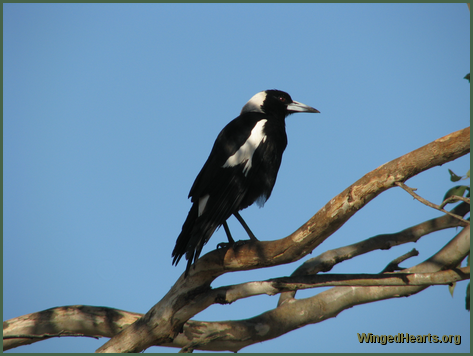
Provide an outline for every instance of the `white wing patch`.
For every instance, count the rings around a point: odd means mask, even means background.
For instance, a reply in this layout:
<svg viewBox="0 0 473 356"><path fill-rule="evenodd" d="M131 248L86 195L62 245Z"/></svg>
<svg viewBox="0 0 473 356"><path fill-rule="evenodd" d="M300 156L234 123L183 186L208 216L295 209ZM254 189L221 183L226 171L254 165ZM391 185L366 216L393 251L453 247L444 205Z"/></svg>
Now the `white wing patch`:
<svg viewBox="0 0 473 356"><path fill-rule="evenodd" d="M207 194L199 199L198 208L198 216L201 216L204 210L209 198L209 195Z"/></svg>
<svg viewBox="0 0 473 356"><path fill-rule="evenodd" d="M252 158L255 151L262 142L265 142L266 136L263 131L264 126L267 121L268 120L264 119L257 122L257 123L251 132L250 135L244 144L231 156L230 156L222 167L224 168L231 167L244 163L243 172L246 177L252 166Z"/></svg>

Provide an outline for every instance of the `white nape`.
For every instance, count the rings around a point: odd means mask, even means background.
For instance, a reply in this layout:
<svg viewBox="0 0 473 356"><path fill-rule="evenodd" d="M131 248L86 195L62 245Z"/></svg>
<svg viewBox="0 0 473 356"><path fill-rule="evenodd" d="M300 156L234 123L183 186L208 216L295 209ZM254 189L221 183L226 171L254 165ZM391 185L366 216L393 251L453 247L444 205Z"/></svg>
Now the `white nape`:
<svg viewBox="0 0 473 356"><path fill-rule="evenodd" d="M262 106L266 98L267 94L264 90L254 95L243 107L240 115L249 112L257 112L264 113L262 109Z"/></svg>

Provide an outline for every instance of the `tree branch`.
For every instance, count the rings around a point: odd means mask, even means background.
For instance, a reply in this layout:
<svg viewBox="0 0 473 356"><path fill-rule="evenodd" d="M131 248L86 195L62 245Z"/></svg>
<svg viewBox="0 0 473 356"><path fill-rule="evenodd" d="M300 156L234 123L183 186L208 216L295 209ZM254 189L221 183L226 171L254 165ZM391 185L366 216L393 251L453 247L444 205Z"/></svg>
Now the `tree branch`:
<svg viewBox="0 0 473 356"><path fill-rule="evenodd" d="M320 322L337 315L342 311L357 305L395 297L407 296L417 293L426 288L425 286L402 286L398 287L336 287L318 294L313 297L297 300L290 303L285 303L256 317L245 320L221 322L210 322L188 321L183 328L183 332L171 340L160 345L184 348L188 350L196 348L217 351L237 351L248 345L277 337L290 331L308 324ZM139 314L130 313L104 308L98 308L80 306L59 308L17 318L4 323L4 334L31 334L32 329L44 325L42 332L64 327L64 323L71 327L68 332L108 336L130 324ZM407 273L430 273L447 269L454 268L470 253L469 228L465 228L438 252L421 264L403 271ZM8 343L18 342L18 339L4 340L4 348L8 348ZM96 329L89 330L89 326ZM37 321L33 316L39 317ZM49 317L51 325L47 322Z"/></svg>
<svg viewBox="0 0 473 356"><path fill-rule="evenodd" d="M143 315L116 309L104 307L95 307L79 305L47 309L43 311L29 314L12 319L3 322L3 351L16 347L33 343L42 340L41 338L48 338L58 336L79 336L102 337L112 337L125 327L131 324Z"/></svg>
<svg viewBox="0 0 473 356"><path fill-rule="evenodd" d="M295 299L289 303L285 303L256 317L245 320L217 322L206 322L190 321L184 325L183 332L174 339L172 344L161 344L165 346L186 347L191 341L195 348L213 351L231 351L236 352L249 345L278 337L283 334L309 324L318 323L336 316L341 312L354 306L390 298L405 297L415 294L428 287L422 286L394 286L392 287L335 287L309 298ZM418 265L402 271L406 273L425 273L454 268L468 255L470 249L469 228L465 228L436 254ZM199 340L203 340L204 347L195 347ZM208 335L213 335L213 341L206 340ZM215 338L218 333L221 337Z"/></svg>
<svg viewBox="0 0 473 356"><path fill-rule="evenodd" d="M317 295L317 306L324 304L325 309L314 312L310 305L314 299L299 300L281 305L275 309L254 318L238 322L193 324L197 329L182 328L188 319L217 301L207 297L213 292L210 287L211 282L220 275L228 271L246 270L276 265L296 261L309 253L339 228L361 208L382 192L429 168L451 161L469 152L469 141L470 129L466 128L446 136L401 157L381 166L367 174L330 201L305 224L292 234L280 240L251 242L233 249L224 249L213 251L199 259L187 278L182 275L160 302L144 315L122 330L116 329L107 330L114 336L96 352L139 352L153 345L172 345L192 349L205 344L207 350L227 350L236 351L249 344L266 340L309 323L318 322L335 315L345 308L358 304L397 296L402 292L408 295L426 288L425 286L369 287L336 287ZM407 270L404 272L425 273L456 267L459 262L450 266L437 255L434 270ZM55 326L52 331L48 331L50 335L61 333L65 330L72 332L73 328ZM462 249L457 246L452 251L452 255L463 253ZM337 298L324 299L330 290ZM96 332L96 324L91 324L95 332L86 335L101 335ZM203 331L209 324L216 328ZM32 335L28 331L17 335ZM126 317L123 313L118 315L118 319ZM287 315L291 315L291 320L287 323ZM251 330L245 329L245 325L251 326ZM344 292L351 297L345 299ZM230 325L232 329L226 329L225 325ZM251 331L242 338L237 337ZM316 319L311 318L317 313ZM105 322L110 320L105 316Z"/></svg>
<svg viewBox="0 0 473 356"><path fill-rule="evenodd" d="M390 262L381 273L387 273L396 271L404 269L399 267L399 264L404 261L411 257L418 256L419 252L414 248L414 249L399 257Z"/></svg>
<svg viewBox="0 0 473 356"><path fill-rule="evenodd" d="M396 182L402 182L429 168L446 163L468 153L470 149L469 141L470 135L470 127L452 133L377 168L360 179L330 201L305 224L291 235L280 240L251 242L234 249L212 251L199 259L187 278L182 275L168 293L142 318L118 334L97 350L97 352L140 352L153 345L169 342L178 335L184 323L194 315L208 307L207 303L198 305L191 302L195 297L210 287L210 283L216 278L227 271L246 270L282 264L296 261L310 252L339 228L360 209L379 194L394 186Z"/></svg>
<svg viewBox="0 0 473 356"><path fill-rule="evenodd" d="M292 273L292 276L299 275L315 274L319 272L326 272L331 270L336 264L363 254L376 250L386 250L392 247L410 242L416 242L422 237L433 232L449 228L461 226L466 226L465 224L448 214L429 220L408 228L396 233L378 235L348 246L341 247L336 249L327 251L317 256L306 261ZM466 215L470 210L470 206L464 202L452 209L452 213L462 216ZM296 292L285 292L279 297L278 305L294 298Z"/></svg>
<svg viewBox="0 0 473 356"><path fill-rule="evenodd" d="M445 210L438 205L432 203L421 197L413 191L417 189L415 188L411 188L401 182L396 182L395 184L401 187L416 199L426 205L430 207L448 214L454 217L467 224L469 224L469 222L461 217L455 214L453 214Z"/></svg>
<svg viewBox="0 0 473 356"><path fill-rule="evenodd" d="M218 288L209 293L217 296L218 302L224 304L231 303L239 299L262 294L275 295L287 291L333 286L424 286L449 284L453 282L468 279L470 275L470 271L469 267L466 267L430 273L401 273L397 272L393 273L373 274L330 274L284 277L271 279L266 281L250 282Z"/></svg>
<svg viewBox="0 0 473 356"><path fill-rule="evenodd" d="M453 195L444 200L439 206L439 208L443 209L447 204L452 203L459 201L462 201L468 204L470 204L470 198L468 198L461 196Z"/></svg>
<svg viewBox="0 0 473 356"><path fill-rule="evenodd" d="M67 306L65 307L54 308L12 319L4 323L4 333L3 338L4 350L49 338L62 336L99 337L112 337L114 333L141 317L141 314L127 312L110 308L86 306ZM251 282L216 289L211 291L207 297L213 298L221 302L230 303L242 298L264 294L272 295L285 291L331 286L424 286L449 284L458 281L468 279L470 275L470 267L465 267L430 273L359 274L333 274L276 278L267 281ZM187 349L192 349L203 345L199 342L187 346ZM206 336L209 342L218 338L218 334ZM48 332L62 327L68 328L53 334ZM117 314L121 317L116 319Z"/></svg>

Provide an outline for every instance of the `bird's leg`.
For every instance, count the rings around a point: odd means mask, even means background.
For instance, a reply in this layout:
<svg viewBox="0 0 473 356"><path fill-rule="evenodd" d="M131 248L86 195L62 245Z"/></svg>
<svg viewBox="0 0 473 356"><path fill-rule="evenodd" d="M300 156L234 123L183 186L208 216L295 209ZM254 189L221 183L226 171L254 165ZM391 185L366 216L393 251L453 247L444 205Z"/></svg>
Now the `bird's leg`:
<svg viewBox="0 0 473 356"><path fill-rule="evenodd" d="M225 231L229 242L227 243L220 243L217 245L217 249L229 247L235 244L235 242L231 235L230 230L226 221L222 224L223 226Z"/></svg>
<svg viewBox="0 0 473 356"><path fill-rule="evenodd" d="M234 240L231 235L230 230L227 223L226 224L226 220L223 224L224 229L227 235L228 240L230 244L234 244Z"/></svg>
<svg viewBox="0 0 473 356"><path fill-rule="evenodd" d="M245 244L250 240L242 240L235 242L231 235L228 225L226 221L222 224L227 235L227 237L229 241L228 243L220 243L217 245L217 249L222 248L224 248L234 246L240 246ZM234 215L241 224L249 236L252 241L259 241L252 232L246 223L237 211Z"/></svg>
<svg viewBox="0 0 473 356"><path fill-rule="evenodd" d="M235 211L234 215L241 224L249 236L251 240L255 241L259 241L258 240L252 232L246 223L237 211L236 213Z"/></svg>

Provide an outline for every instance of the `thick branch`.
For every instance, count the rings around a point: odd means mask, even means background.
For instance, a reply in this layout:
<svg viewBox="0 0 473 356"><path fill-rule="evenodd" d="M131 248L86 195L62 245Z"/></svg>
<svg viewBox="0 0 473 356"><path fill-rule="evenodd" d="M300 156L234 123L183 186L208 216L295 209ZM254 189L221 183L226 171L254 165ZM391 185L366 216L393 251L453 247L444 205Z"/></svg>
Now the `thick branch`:
<svg viewBox="0 0 473 356"><path fill-rule="evenodd" d="M50 309L40 312L30 314L4 322L3 340L4 350L31 343L48 338L65 336L98 337L111 337L124 327L130 324L143 315L110 308L86 306L68 306ZM263 294L273 295L285 291L331 286L424 286L450 284L451 283L470 278L470 267L465 267L430 273L407 273L377 274L333 274L276 278L267 281L251 282L216 289L210 292L207 297L214 298L226 303L230 303L242 298Z"/></svg>
<svg viewBox="0 0 473 356"><path fill-rule="evenodd" d="M183 332L176 337L172 344L161 344L165 346L175 346L186 347L192 343L194 348L216 351L222 351L227 350L235 352L249 345L277 337L288 332L309 324L317 323L336 316L344 310L358 305L391 298L409 296L424 290L425 286L394 286L392 287L335 287L309 298L293 300L289 303L285 303L256 317L245 320L217 322L206 322L190 321L185 324ZM406 273L425 273L454 268L468 255L470 249L469 228L465 228L436 254L418 265L402 271ZM204 346L198 347L200 340ZM207 336L212 336L211 341Z"/></svg>
<svg viewBox="0 0 473 356"><path fill-rule="evenodd" d="M168 342L177 336L183 324L194 315L209 306L191 304L193 297L209 287L211 282L226 271L235 270L244 270L292 262L301 258L310 252L340 227L361 208L379 194L395 185L395 182L402 182L429 168L446 163L468 153L470 149L469 144L470 128L465 128L437 140L414 151L381 166L363 177L330 201L304 225L292 234L282 240L252 242L234 249L214 251L202 257L196 264L196 268L191 270L188 278L181 277L161 301L157 304L142 318L121 332L96 351L99 352L139 352L155 344L160 344Z"/></svg>
<svg viewBox="0 0 473 356"><path fill-rule="evenodd" d="M226 270L243 270L287 263L296 261L310 252L340 227L360 209L378 195L388 189L396 186L396 182L403 182L423 171L438 165L448 162L466 154L470 152L470 127L455 132L385 164L367 174L334 198L321 209L306 223L296 231L284 239L272 241L263 241L246 244L235 250L229 249L224 256L224 261L219 260L224 252L218 254L211 252L202 258L201 264L205 269L214 267L220 274L223 265ZM197 265L196 274L201 269ZM217 261L213 260L217 256Z"/></svg>
<svg viewBox="0 0 473 356"><path fill-rule="evenodd" d="M422 237L433 232L449 228L461 226L466 226L464 223L448 214L426 221L408 228L396 233L378 235L348 246L341 247L336 249L327 251L306 261L292 273L292 276L301 275L313 274L330 271L335 265L344 261L375 250L386 250L392 247L411 242L416 242ZM461 203L451 210L452 213L462 216L466 215L470 210L470 206L465 203ZM281 294L278 304L279 305L295 297L295 292L286 292Z"/></svg>
<svg viewBox="0 0 473 356"><path fill-rule="evenodd" d="M290 331L308 324L320 322L337 315L342 311L352 306L395 297L407 296L417 293L426 288L425 286L406 286L402 287L336 287L310 298L294 300L290 303L286 303L256 317L247 320L220 322L210 322L188 321L183 330L172 342L165 343L161 345L191 349L198 348L208 350L221 351L225 350L236 351L248 345L277 337ZM469 252L469 229L465 228L458 235L436 254L424 262L402 272L409 273L427 273L456 267ZM130 321L139 315L130 313L128 322L124 317L112 318L105 320L101 319L94 325L99 326L104 322L108 325L110 330L118 330L126 326ZM17 329L10 327L15 324L12 320L4 331L15 334L30 333L28 329ZM74 333L83 333L87 331L75 328L68 331ZM121 311L113 311L112 315L116 312L121 316L127 312ZM99 331L93 330L90 335L98 335ZM73 313L78 317L83 317L82 313ZM57 314L46 310L51 315ZM94 319L86 317L85 321ZM77 326L83 323L72 323ZM4 345L10 341L5 339Z"/></svg>
<svg viewBox="0 0 473 356"><path fill-rule="evenodd" d="M263 243L262 249L251 250L250 257L256 253L264 266L278 262L278 249L271 246L290 240L303 246L311 245L323 238L324 232L317 239L316 228L318 219L326 219L336 225L332 232L337 228L361 207L378 194L392 186L393 179L404 179L434 165L429 154L434 154L439 147L450 148L441 159L451 160L459 156L461 151L458 147L452 148L451 140L460 140L469 128L448 136L387 164L368 174L331 201L306 224L293 234L282 240ZM47 338L56 336L79 335L96 337L103 336L113 336L124 327L138 319L141 315L103 308L81 307L72 307L56 308L18 318L4 323L4 332L12 336L8 331L14 329L16 337L4 340L4 347L8 348L14 344L27 344L38 340L32 330L27 328L32 324L37 328L41 324L41 338ZM210 304L219 301L235 300L244 296L243 287L247 289L246 296L253 295L257 291L248 291L248 286L231 286L227 295L230 299L225 298L216 300L208 297L214 292L208 289L209 282L224 271L219 264L216 269L215 257L227 263L228 255L244 252L244 258L248 258L247 251L229 250L223 253L219 251L208 254L211 258L200 262L192 277L187 280L180 279L163 300L144 317L137 322L134 326L130 341L135 337L142 337L133 333L146 331L154 318L163 322L164 327L157 331L166 335L157 341L161 344L166 343L170 336L177 335L177 339L181 339L183 335L176 332L176 328L187 318L206 307L206 303L200 304L196 302L206 295ZM221 329L205 336L207 341L195 339L191 342L186 341L186 347L194 348L207 343L212 350L220 342L222 334ZM412 170L405 167L404 172L393 172L404 164L403 159L410 164L416 161L430 160L430 164L424 163ZM276 283L279 290L302 288L301 280L297 281L297 286L290 284L290 280L286 280L285 284L280 281ZM260 293L274 293L275 281L253 282L266 285L266 289L260 287ZM232 269L255 268L255 266L238 265L239 258L236 265L231 259L225 267ZM214 267L213 275L209 275L203 267ZM153 331L144 337L145 341L156 335ZM302 282L305 287L314 287L306 282ZM232 349L227 346L215 349ZM196 322L191 322L187 325L195 325ZM173 317L177 322L170 322ZM264 261L268 255L270 260ZM19 323L24 325L18 328ZM437 164L441 161L433 161ZM168 330L163 329L170 326Z"/></svg>
<svg viewBox="0 0 473 356"><path fill-rule="evenodd" d="M142 314L128 312L116 309L104 307L95 307L79 305L53 308L38 312L25 315L3 322L3 351L16 347L33 343L47 338L63 336L112 337L125 327L137 320Z"/></svg>

